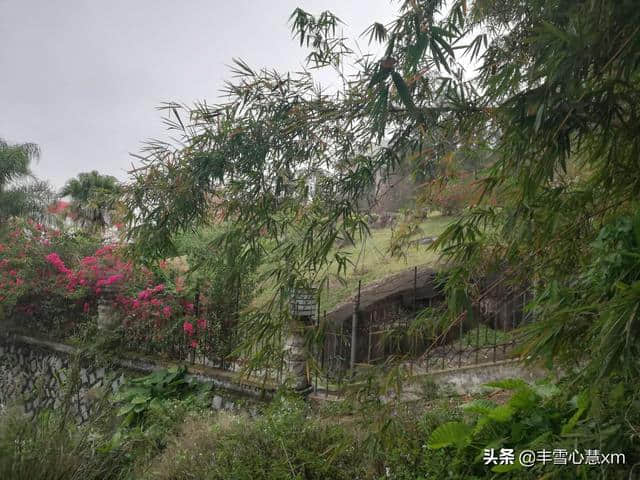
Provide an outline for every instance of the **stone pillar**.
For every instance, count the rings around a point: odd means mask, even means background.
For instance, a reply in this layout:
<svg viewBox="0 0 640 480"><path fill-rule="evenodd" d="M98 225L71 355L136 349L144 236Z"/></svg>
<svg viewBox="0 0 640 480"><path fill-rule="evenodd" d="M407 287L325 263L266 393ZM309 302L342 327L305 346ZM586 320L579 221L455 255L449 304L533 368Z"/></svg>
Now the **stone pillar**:
<svg viewBox="0 0 640 480"><path fill-rule="evenodd" d="M115 300L116 292L113 285L103 287L100 298L98 300L98 313L97 322L99 330L114 330L119 324L121 319L113 305Z"/></svg>
<svg viewBox="0 0 640 480"><path fill-rule="evenodd" d="M296 391L301 392L308 390L310 383L307 374L307 353L304 336L304 325L299 319L294 317L290 322L288 335L285 341L284 349L285 351L285 364L287 376L286 382L289 387Z"/></svg>
<svg viewBox="0 0 640 480"><path fill-rule="evenodd" d="M311 386L307 371L308 353L305 343L304 333L306 326L312 324L316 306L315 301L315 291L310 289L308 290L296 290L293 294L290 305L291 319L288 334L284 345L285 363L287 375L287 384L293 389L298 392L308 392Z"/></svg>

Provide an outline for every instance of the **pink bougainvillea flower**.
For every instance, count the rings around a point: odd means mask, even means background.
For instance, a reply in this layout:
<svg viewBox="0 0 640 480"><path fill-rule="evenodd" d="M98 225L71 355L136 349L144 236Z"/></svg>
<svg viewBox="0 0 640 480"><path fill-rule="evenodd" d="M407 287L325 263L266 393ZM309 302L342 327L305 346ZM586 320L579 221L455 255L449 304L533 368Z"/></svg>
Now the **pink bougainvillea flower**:
<svg viewBox="0 0 640 480"><path fill-rule="evenodd" d="M95 264L97 261L97 259L93 256L86 256L88 257L84 257L81 261L82 264L87 266Z"/></svg>
<svg viewBox="0 0 640 480"><path fill-rule="evenodd" d="M102 247L95 252L95 255L98 256L102 256L110 253L113 251L114 247L110 245L109 245Z"/></svg>
<svg viewBox="0 0 640 480"><path fill-rule="evenodd" d="M186 320L183 324L183 329L187 334L192 335L194 332L194 328L193 324L187 321Z"/></svg>
<svg viewBox="0 0 640 480"><path fill-rule="evenodd" d="M90 306L88 302L85 302L83 306L83 311L86 315L89 311Z"/></svg>
<svg viewBox="0 0 640 480"><path fill-rule="evenodd" d="M189 313L193 313L194 311L194 304L192 303L186 303L184 306L185 310Z"/></svg>
<svg viewBox="0 0 640 480"><path fill-rule="evenodd" d="M141 303L140 301L136 299L132 303L132 307L136 309L140 307Z"/></svg>
<svg viewBox="0 0 640 480"><path fill-rule="evenodd" d="M154 298L152 299L151 299L150 303L155 306L159 306L161 303L158 299Z"/></svg>
<svg viewBox="0 0 640 480"><path fill-rule="evenodd" d="M165 306L162 311L164 317L167 318L171 316L172 311L170 306Z"/></svg>
<svg viewBox="0 0 640 480"><path fill-rule="evenodd" d="M141 291L138 295L138 299L141 300L147 300L151 297L152 293L149 289Z"/></svg>
<svg viewBox="0 0 640 480"><path fill-rule="evenodd" d="M196 340L192 340L190 346L192 347L190 348L196 349L198 346L198 342Z"/></svg>
<svg viewBox="0 0 640 480"><path fill-rule="evenodd" d="M116 274L108 277L105 282L105 285L111 285L123 279L124 277L124 275L120 274Z"/></svg>
<svg viewBox="0 0 640 480"><path fill-rule="evenodd" d="M55 267L60 273L69 274L71 273L71 270L67 268L62 260L57 253L51 253L44 258Z"/></svg>
<svg viewBox="0 0 640 480"><path fill-rule="evenodd" d="M206 319L204 318L200 318L197 320L197 324L198 328L202 329L206 329L207 323Z"/></svg>
<svg viewBox="0 0 640 480"><path fill-rule="evenodd" d="M153 292L156 293L163 292L165 288L164 284L158 284L155 288L154 286Z"/></svg>

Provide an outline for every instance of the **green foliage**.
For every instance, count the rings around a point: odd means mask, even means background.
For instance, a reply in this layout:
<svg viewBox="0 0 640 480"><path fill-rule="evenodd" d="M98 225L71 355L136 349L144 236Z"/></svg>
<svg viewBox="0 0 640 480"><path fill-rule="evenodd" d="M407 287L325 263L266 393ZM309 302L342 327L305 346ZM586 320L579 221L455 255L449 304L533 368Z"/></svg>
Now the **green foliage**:
<svg viewBox="0 0 640 480"><path fill-rule="evenodd" d="M5 411L0 416L0 477L4 479L13 479L52 480L56 479L75 480L96 480L125 478L125 461L117 451L103 453L96 451L96 447L105 437L91 425L79 427L73 424L65 423L56 413L47 411L30 418L17 411Z"/></svg>
<svg viewBox="0 0 640 480"><path fill-rule="evenodd" d="M357 455L357 445L344 428L312 418L309 409L298 399L281 397L273 402L262 417L252 420L243 417L226 419L220 414L200 437L197 443L185 438L176 438L176 445L167 450L172 456L161 461L162 469L152 470L150 478L184 479L193 478L224 479L274 479L279 478L304 479L349 479L363 476L361 460Z"/></svg>
<svg viewBox="0 0 640 480"><path fill-rule="evenodd" d="M125 428L144 424L150 411L164 408L163 401L173 399L182 399L191 394L205 395L210 389L210 385L196 383L187 379L186 367L173 367L166 370L158 370L147 376L132 379L122 386L114 401L121 405L118 411L118 416L122 417L121 427Z"/></svg>
<svg viewBox="0 0 640 480"><path fill-rule="evenodd" d="M241 243L233 241L233 227L227 224L223 224L180 235L175 240L177 253L185 258L189 269L185 276L185 291L193 297L200 294L201 302L208 302L208 312L209 345L212 349L210 353L219 358L229 356L237 346L242 331L238 326L239 312L245 309L256 295L257 283L257 270L261 257L251 251L247 253Z"/></svg>
<svg viewBox="0 0 640 480"><path fill-rule="evenodd" d="M470 162L478 165L478 197L434 243L453 267L447 276L448 318L456 322L470 305L487 294L471 280L503 271L505 282L531 286L536 297L529 307L536 320L524 331L530 341L525 353L566 369L574 382L561 385L567 398L588 390L589 406L582 399L574 406L562 395L546 398L534 389L515 384L512 399L487 411L475 424L470 446L461 449L456 467L471 475L487 475L474 462L478 449L504 436L519 446L534 445L540 439L569 442L561 432L580 432L580 443L632 449L628 440L637 436L635 425L604 405L603 397L634 419L639 410L635 399L615 402L605 394L607 387L632 392L638 377L639 252L638 217L640 130L640 10L632 0L442 1L419 0L402 2L398 17L389 25L374 24L369 31L372 40L384 42L384 52L378 62L331 42L338 20L328 13L317 17L298 9L291 18L295 35L318 54L308 58L312 65L355 63L355 72L332 94L318 87L308 71L294 76L237 63L225 103L184 108L168 105L182 147L175 149L163 143L151 145L127 195L132 235L146 256L171 250L173 234L211 221L211 210L234 225L235 240L270 263L264 274L275 283L275 297L245 325L247 336L262 358L280 350L278 343L286 318L287 296L294 288L322 284L330 267L343 275L349 259L344 250L333 248L338 241L368 234L358 200L405 158L412 158L418 171L425 179L448 171L445 162L463 163L470 151L482 152ZM470 55L473 70L465 71L460 55Z"/></svg>
<svg viewBox="0 0 640 480"><path fill-rule="evenodd" d="M597 380L619 374L633 382L640 372L638 334L640 326L640 214L635 207L629 213L608 217L590 246L590 252L579 272L563 280L555 280L544 285L532 307L539 320L525 331L530 341L529 349L535 354L567 362L580 358L586 344L591 354L583 376Z"/></svg>
<svg viewBox="0 0 640 480"><path fill-rule="evenodd" d="M63 261L71 263L95 251L99 244L97 239L82 233L50 229L29 219L14 218L0 226L0 319L10 320L21 333L55 336L74 327L74 322L79 322L86 319L82 311L82 303L54 279L53 270L46 259L46 255L56 252Z"/></svg>
<svg viewBox="0 0 640 480"><path fill-rule="evenodd" d="M491 383L487 386L512 392L505 404L497 404L486 399L477 399L463 406L467 418L465 422L456 421L444 423L434 430L429 439L428 447L435 450L455 447L451 463L455 478L487 478L494 472L501 472L504 478L554 478L602 478L599 470L591 465L571 465L561 468L557 465L537 463L532 467L524 468L517 460L517 454L523 450L551 450L561 448L569 452L598 448L602 453L621 452L626 455L626 465L607 466L609 478L624 478L629 467L640 453L632 438L618 435L621 409L627 409L629 404L623 398L625 388L623 383L616 383L617 394L606 391L585 390L573 397L567 397L565 384L562 389L547 383L530 385L519 379L511 379ZM483 461L484 449L513 448L516 453L516 462L512 465L485 465ZM600 405L597 415L592 409L591 415L586 415L594 402Z"/></svg>
<svg viewBox="0 0 640 480"><path fill-rule="evenodd" d="M34 144L29 143L25 144L10 144L0 138L0 190L2 190L6 185L12 181L30 174L29 166L32 158L37 158L39 154L39 148Z"/></svg>
<svg viewBox="0 0 640 480"><path fill-rule="evenodd" d="M111 223L111 217L116 207L120 193L120 186L116 177L100 174L95 170L90 172L78 174L77 178L69 179L60 192L61 197L69 196L71 200L71 211L79 223L84 227L93 231L98 231L103 229Z"/></svg>
<svg viewBox="0 0 640 480"><path fill-rule="evenodd" d="M428 444L429 448L436 449L452 445L458 446L460 448L466 446L470 441L471 427L464 423L460 422L449 422L441 425L432 432Z"/></svg>
<svg viewBox="0 0 640 480"><path fill-rule="evenodd" d="M39 149L37 145L29 143L23 144L10 144L0 138L0 221L5 221L14 216L25 216L40 221L48 219L47 208L53 202L55 195L51 187L47 182L41 181L32 176L30 169L31 161L39 157Z"/></svg>

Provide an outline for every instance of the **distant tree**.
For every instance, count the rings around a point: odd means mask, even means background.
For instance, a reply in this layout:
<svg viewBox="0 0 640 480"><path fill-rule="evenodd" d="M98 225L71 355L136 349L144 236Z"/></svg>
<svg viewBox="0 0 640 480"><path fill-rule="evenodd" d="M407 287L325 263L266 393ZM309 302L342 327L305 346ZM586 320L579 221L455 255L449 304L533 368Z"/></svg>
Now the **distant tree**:
<svg viewBox="0 0 640 480"><path fill-rule="evenodd" d="M102 230L110 224L110 217L114 210L121 190L118 180L114 176L102 175L95 171L81 173L75 178L68 180L60 193L61 197L69 196L71 200L70 210L78 223L83 227L93 231Z"/></svg>
<svg viewBox="0 0 640 480"><path fill-rule="evenodd" d="M29 168L32 159L39 157L39 149L37 145L31 143L17 144L11 144L0 138L0 191L4 189L10 182L16 179L27 176L31 173Z"/></svg>
<svg viewBox="0 0 640 480"><path fill-rule="evenodd" d="M47 215L47 207L54 198L54 194L48 182L41 181L32 176L30 169L31 161L39 156L39 147L33 143L11 144L0 138L0 221L4 221L13 216L26 216L42 221Z"/></svg>

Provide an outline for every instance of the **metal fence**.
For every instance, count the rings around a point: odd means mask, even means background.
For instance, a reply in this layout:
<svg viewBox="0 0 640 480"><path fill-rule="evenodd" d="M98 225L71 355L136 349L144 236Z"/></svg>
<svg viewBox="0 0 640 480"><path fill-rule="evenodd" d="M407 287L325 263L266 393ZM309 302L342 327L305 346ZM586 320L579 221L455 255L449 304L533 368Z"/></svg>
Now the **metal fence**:
<svg viewBox="0 0 640 480"><path fill-rule="evenodd" d="M318 309L307 329L309 353L308 378L314 390L327 392L339 391L358 371L387 363L404 363L416 374L499 361L508 357L519 340L515 331L532 318L525 307L532 297L527 289L502 289L477 303L469 312L444 325L437 324L438 310L446 308L444 294L436 288L430 296L419 296L418 272L415 268L413 290L389 300L384 299L371 305L361 306L360 301L361 284L352 303L352 313L349 317L336 322L327 319L327 313L319 311L320 299L316 299ZM234 372L242 370L246 365L241 359L220 355L216 343L223 337L237 334L235 323L237 317L222 332L205 331L197 349L190 348L188 335L181 331L173 344L155 348L153 342L144 342L144 349L149 353L167 356L173 359ZM271 366L252 371L252 378L277 386L286 380L285 350L278 351L277 345L271 356ZM134 350L140 350L140 344L122 339L123 344ZM415 331L421 317L427 329ZM285 331L279 342L284 345Z"/></svg>
<svg viewBox="0 0 640 480"><path fill-rule="evenodd" d="M531 299L531 293L525 288L501 288L496 290L493 295L485 297L455 320L442 325L437 322L437 310L446 308L444 296L440 293L428 298L419 298L415 284L412 298L401 301L383 302L361 309L359 303L360 293L354 298L352 318L329 325L324 314L315 327L321 331L320 340L314 348L314 365L312 383L315 390L332 391L341 389L345 381L362 369L382 365L386 362L403 363L415 373L424 373L486 363L492 363L508 358L519 341L518 328L533 320L526 307ZM416 329L418 316L422 315L422 324L429 328ZM429 318L429 312L433 313L433 318Z"/></svg>

